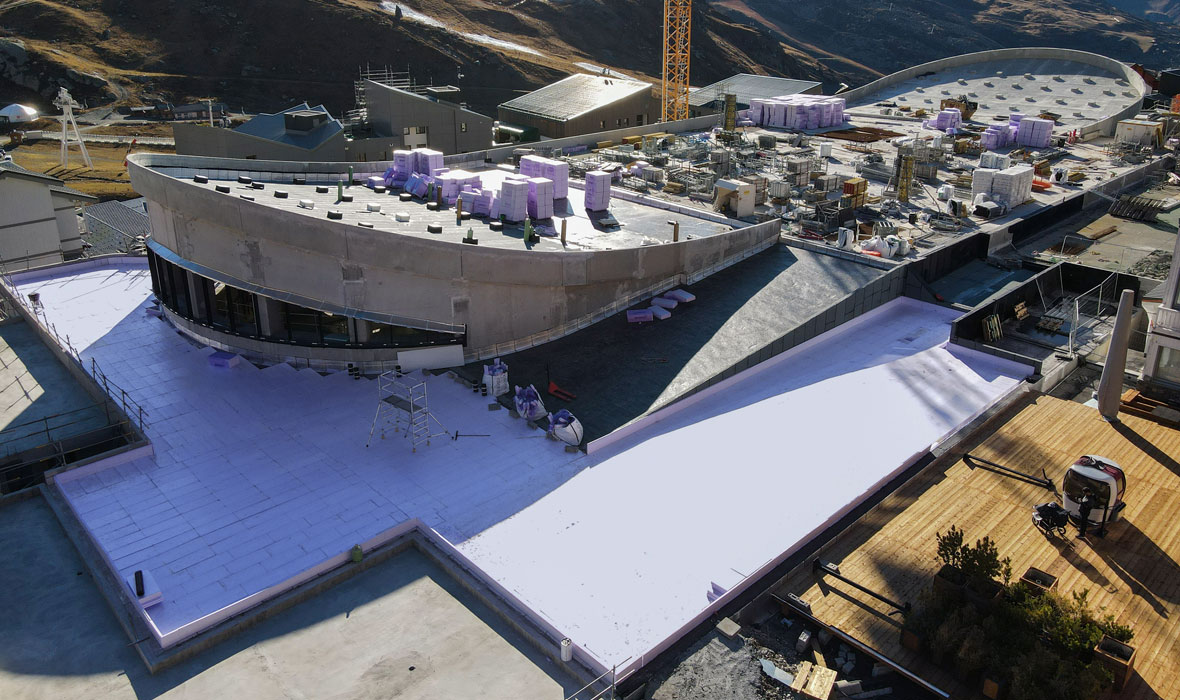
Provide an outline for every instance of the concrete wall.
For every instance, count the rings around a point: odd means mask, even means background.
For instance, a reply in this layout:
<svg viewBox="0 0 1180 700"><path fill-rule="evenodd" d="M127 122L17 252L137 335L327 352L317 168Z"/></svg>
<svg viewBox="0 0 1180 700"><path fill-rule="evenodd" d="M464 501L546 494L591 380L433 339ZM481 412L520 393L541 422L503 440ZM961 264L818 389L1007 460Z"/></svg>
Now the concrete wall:
<svg viewBox="0 0 1180 700"><path fill-rule="evenodd" d="M369 124L376 132L396 140L398 148L402 148L403 129L407 127L427 126L428 147L449 154L466 152L489 147L492 143L493 118L454 105L436 101L371 81L366 81L365 88Z"/></svg>
<svg viewBox="0 0 1180 700"><path fill-rule="evenodd" d="M637 125L636 117L642 114L644 126L658 121L660 117L659 105L651 90L646 90L597 108L587 113L565 121L551 119L500 106L498 110L499 120L516 125L536 127L542 135L551 138L562 138L600 132Z"/></svg>
<svg viewBox="0 0 1180 700"><path fill-rule="evenodd" d="M1081 135L1096 133L1108 136L1112 135L1117 122L1135 115L1140 111L1143 96L1150 92L1142 78L1126 64L1098 54L1068 49L1036 47L997 49L959 55L936 60L903 70L841 94L850 107L885 88L917 77L922 74L990 61L1031 59L1073 61L1103 69L1128 81L1140 97L1127 107L1113 114L1082 127Z"/></svg>
<svg viewBox="0 0 1180 700"><path fill-rule="evenodd" d="M154 240L184 258L248 283L366 311L468 326L468 353L560 329L661 284L718 268L779 238L779 223L775 221L711 236L660 245L601 251L525 251L473 246L365 228L285 211L212 191L149 169L146 165L195 165L279 168L281 163L211 161L156 154L135 154L128 166L134 188L147 198Z"/></svg>
<svg viewBox="0 0 1180 700"><path fill-rule="evenodd" d="M346 149L347 139L343 132L339 132L314 149L306 149L230 130L198 124L175 123L173 129L177 154L224 158L253 158L261 160L308 161L323 161L336 162L346 160Z"/></svg>
<svg viewBox="0 0 1180 700"><path fill-rule="evenodd" d="M80 254L82 249L82 241L75 201L68 196L58 193L51 193L51 199L53 204L56 221L60 251L65 259L70 259Z"/></svg>
<svg viewBox="0 0 1180 700"><path fill-rule="evenodd" d="M62 206L51 194L47 184L10 176L0 178L0 259L10 270L41 266L63 261L61 227L68 222L59 219L55 206ZM73 227L73 238L78 237L76 221L68 221ZM73 206L70 202L69 209L69 218L74 219ZM80 249L80 240L75 247Z"/></svg>

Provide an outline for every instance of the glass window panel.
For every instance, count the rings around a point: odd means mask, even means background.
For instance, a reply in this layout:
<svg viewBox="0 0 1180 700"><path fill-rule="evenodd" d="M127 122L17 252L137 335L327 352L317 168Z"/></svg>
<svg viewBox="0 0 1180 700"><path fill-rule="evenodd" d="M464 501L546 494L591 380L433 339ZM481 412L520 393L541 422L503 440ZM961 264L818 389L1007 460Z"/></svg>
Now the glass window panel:
<svg viewBox="0 0 1180 700"><path fill-rule="evenodd" d="M344 316L325 313L321 312L319 320L323 339L323 343L331 345L344 345L350 342L348 323L348 318Z"/></svg>
<svg viewBox="0 0 1180 700"><path fill-rule="evenodd" d="M230 313L229 288L222 283L216 282L212 282L212 305L211 324L216 328L222 330L232 330L230 319Z"/></svg>
<svg viewBox="0 0 1180 700"><path fill-rule="evenodd" d="M1157 364L1154 378L1160 380L1180 385L1180 350L1164 346L1161 346L1159 351Z"/></svg>
<svg viewBox="0 0 1180 700"><path fill-rule="evenodd" d="M318 324L318 312L293 305L284 303L284 321L289 333L292 342L302 344L320 344L320 338Z"/></svg>
<svg viewBox="0 0 1180 700"><path fill-rule="evenodd" d="M231 308L235 332L241 335L258 336L258 326L254 295L232 287L229 291Z"/></svg>
<svg viewBox="0 0 1180 700"><path fill-rule="evenodd" d="M187 282L187 275L186 271L177 266L169 264L170 272L171 293L173 300L173 307L175 311L186 318L191 318L192 314L189 289Z"/></svg>

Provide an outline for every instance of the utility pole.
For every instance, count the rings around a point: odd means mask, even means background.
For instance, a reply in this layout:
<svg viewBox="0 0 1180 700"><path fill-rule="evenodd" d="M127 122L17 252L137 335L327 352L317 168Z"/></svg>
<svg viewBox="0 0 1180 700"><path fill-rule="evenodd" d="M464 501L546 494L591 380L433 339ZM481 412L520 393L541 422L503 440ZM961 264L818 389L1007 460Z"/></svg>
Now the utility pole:
<svg viewBox="0 0 1180 700"><path fill-rule="evenodd" d="M82 155L83 160L87 169L92 169L93 165L77 125L74 115L73 110L79 106L66 89L62 86L53 104L63 111L60 117L61 123L60 163L63 168L68 167L70 142L68 129L72 128Z"/></svg>

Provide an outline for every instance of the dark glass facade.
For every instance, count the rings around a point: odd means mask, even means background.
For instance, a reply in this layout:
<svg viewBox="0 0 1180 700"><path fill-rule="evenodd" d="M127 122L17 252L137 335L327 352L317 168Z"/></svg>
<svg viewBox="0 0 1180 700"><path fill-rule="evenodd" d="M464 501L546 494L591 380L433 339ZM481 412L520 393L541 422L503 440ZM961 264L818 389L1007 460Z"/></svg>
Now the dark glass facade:
<svg viewBox="0 0 1180 700"><path fill-rule="evenodd" d="M411 348L464 343L463 335L376 323L269 299L201 276L172 263L149 251L148 256L154 292L161 303L179 316L222 333L271 342L318 347L363 348Z"/></svg>

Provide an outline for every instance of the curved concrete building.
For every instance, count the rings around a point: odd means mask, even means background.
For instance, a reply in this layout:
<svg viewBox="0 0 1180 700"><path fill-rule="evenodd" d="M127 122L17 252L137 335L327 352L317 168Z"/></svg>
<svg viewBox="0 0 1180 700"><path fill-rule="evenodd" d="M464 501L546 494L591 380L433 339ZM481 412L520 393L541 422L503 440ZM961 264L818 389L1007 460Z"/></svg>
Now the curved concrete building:
<svg viewBox="0 0 1180 700"><path fill-rule="evenodd" d="M846 100L849 114L872 114L878 104L885 103L937 112L942 99L966 96L980 105L973 120L985 123L1016 111L1030 115L1049 112L1059 115L1057 121L1060 126L1080 129L1082 134L1097 133L1112 135L1117 121L1135 116L1141 108L1143 98L1149 91L1141 77L1126 64L1098 54L1068 49L1032 47L983 51L940 59L906 69L841 94Z"/></svg>
<svg viewBox="0 0 1180 700"><path fill-rule="evenodd" d="M425 203L343 182L383 174L390 163L303 163L137 154L128 159L132 185L147 199L153 234L149 245L155 289L170 322L199 341L263 362L294 362L326 368L356 364L364 370L449 366L506 353L565 335L675 286L690 283L770 246L779 238L779 221L751 225L632 196L612 200L611 213L623 227L605 225L581 207L582 193L571 189L568 200L557 200L555 216L538 226L542 238L526 244L517 225L494 232L485 218L458 218L454 209L430 210ZM492 167L481 171L484 187L493 187L512 171ZM558 235L564 221L568 233L564 244ZM673 242L672 220L679 224L678 240ZM464 243L469 232L478 243Z"/></svg>

